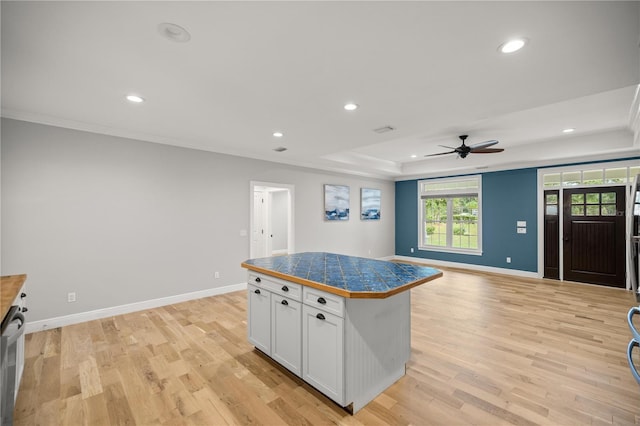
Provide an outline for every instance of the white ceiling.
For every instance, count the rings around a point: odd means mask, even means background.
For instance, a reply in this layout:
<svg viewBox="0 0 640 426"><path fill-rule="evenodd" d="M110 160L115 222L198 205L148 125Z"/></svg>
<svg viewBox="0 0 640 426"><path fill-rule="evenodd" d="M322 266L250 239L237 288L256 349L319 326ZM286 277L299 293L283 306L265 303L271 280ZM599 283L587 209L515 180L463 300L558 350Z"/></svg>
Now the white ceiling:
<svg viewBox="0 0 640 426"><path fill-rule="evenodd" d="M1 2L2 116L216 152L382 178L445 175L483 168L490 170L593 158L606 159L640 154L637 134L632 133L630 118L640 78L640 2L482 2L266 2ZM468 144L496 138L505 152L457 158L453 155L424 158L445 149L437 145L457 146L462 133L469 133ZM163 38L156 27L163 22L175 23L189 30L192 40L183 44ZM508 55L498 53L497 46L516 35L530 39L524 50ZM134 105L123 99L127 93L139 93L147 102ZM372 130L389 124L397 129L380 135ZM341 107L350 100L361 106L350 113ZM286 135L278 140L271 135L278 129ZM569 126L577 129L572 135L560 132ZM281 154L272 150L280 145L289 149Z"/></svg>

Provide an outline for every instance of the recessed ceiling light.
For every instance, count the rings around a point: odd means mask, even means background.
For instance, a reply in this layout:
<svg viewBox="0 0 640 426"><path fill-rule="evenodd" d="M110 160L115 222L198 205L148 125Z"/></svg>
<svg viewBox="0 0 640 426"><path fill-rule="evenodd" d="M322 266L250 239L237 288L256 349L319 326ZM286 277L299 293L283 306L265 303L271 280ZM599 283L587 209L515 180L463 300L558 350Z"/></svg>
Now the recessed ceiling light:
<svg viewBox="0 0 640 426"><path fill-rule="evenodd" d="M567 128L562 130L563 133L571 133L575 131L575 128Z"/></svg>
<svg viewBox="0 0 640 426"><path fill-rule="evenodd" d="M162 23L158 25L158 30L161 35L166 38L173 41L178 42L188 42L191 36L187 30L180 26L172 23Z"/></svg>
<svg viewBox="0 0 640 426"><path fill-rule="evenodd" d="M413 158L417 158L417 155L415 154L413 154L409 157Z"/></svg>
<svg viewBox="0 0 640 426"><path fill-rule="evenodd" d="M281 132L277 131L273 133L274 138L275 137L279 137L277 138L283 137L284 134Z"/></svg>
<svg viewBox="0 0 640 426"><path fill-rule="evenodd" d="M352 111L357 109L360 106L354 103L348 103L344 105L344 109L348 111Z"/></svg>
<svg viewBox="0 0 640 426"><path fill-rule="evenodd" d="M508 54L509 53L513 53L521 49L527 43L527 39L523 38L513 39L508 41L504 43L499 46L498 50L502 53Z"/></svg>
<svg viewBox="0 0 640 426"><path fill-rule="evenodd" d="M137 95L127 95L126 98L129 101L135 103L140 103L144 102L144 98L141 97Z"/></svg>

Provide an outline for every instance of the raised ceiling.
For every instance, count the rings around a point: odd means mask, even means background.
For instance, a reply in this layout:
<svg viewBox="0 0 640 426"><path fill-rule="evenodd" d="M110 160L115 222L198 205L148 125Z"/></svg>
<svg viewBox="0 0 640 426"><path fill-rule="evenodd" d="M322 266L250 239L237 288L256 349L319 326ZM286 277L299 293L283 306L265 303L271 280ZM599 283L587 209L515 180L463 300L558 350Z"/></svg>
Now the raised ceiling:
<svg viewBox="0 0 640 426"><path fill-rule="evenodd" d="M342 2L1 2L2 116L204 150L342 172L386 178L456 174L480 168L492 170L531 165L639 155L640 151L631 116L637 114L637 89L640 82L640 2L482 2ZM457 146L462 133L469 134L468 144L496 138L504 153L471 155L464 160L451 156L423 157L444 150L438 145ZM190 32L190 41L179 43L160 36L158 24L175 23ZM530 40L523 50L509 55L499 54L498 45L517 35ZM124 99L130 92L144 97L146 102L133 105ZM344 103L357 102L359 109L345 112ZM389 125L396 129L382 134L373 130ZM568 126L577 130L570 134L561 133ZM275 139L275 130L285 134Z"/></svg>

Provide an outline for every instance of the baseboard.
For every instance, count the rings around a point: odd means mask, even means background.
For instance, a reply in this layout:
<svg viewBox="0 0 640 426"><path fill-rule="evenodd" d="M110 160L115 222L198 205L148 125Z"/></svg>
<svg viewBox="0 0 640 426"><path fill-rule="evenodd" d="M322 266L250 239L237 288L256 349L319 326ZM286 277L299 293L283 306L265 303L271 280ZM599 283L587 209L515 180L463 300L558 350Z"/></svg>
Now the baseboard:
<svg viewBox="0 0 640 426"><path fill-rule="evenodd" d="M454 262L438 260L406 256L395 255L391 256L386 256L380 260L390 260L395 259L409 262L420 263L427 265L443 266L447 267L465 269L486 272L530 278L542 278L537 272L533 272L518 270L485 266L472 264Z"/></svg>
<svg viewBox="0 0 640 426"><path fill-rule="evenodd" d="M238 284L214 288L144 301L85 312L30 322L28 320L25 327L25 333L30 333L75 324L107 317L129 313L187 301L201 298L213 296L246 289L248 285L245 283Z"/></svg>

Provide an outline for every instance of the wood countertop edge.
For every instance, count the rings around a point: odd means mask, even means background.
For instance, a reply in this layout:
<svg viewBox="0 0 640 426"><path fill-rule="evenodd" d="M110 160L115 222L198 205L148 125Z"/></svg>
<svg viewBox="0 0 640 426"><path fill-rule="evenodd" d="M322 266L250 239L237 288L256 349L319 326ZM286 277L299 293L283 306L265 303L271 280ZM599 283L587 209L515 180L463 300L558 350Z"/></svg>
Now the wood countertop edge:
<svg viewBox="0 0 640 426"><path fill-rule="evenodd" d="M2 320L8 312L12 303L18 295L23 287L27 277L26 273L18 275L0 276L0 320Z"/></svg>
<svg viewBox="0 0 640 426"><path fill-rule="evenodd" d="M362 291L354 292L320 283L314 281L308 280L248 264L243 262L241 265L242 267L252 271L261 273L305 286L310 287L346 298L359 299L384 299L443 276L441 271L436 274L398 287L384 292Z"/></svg>

